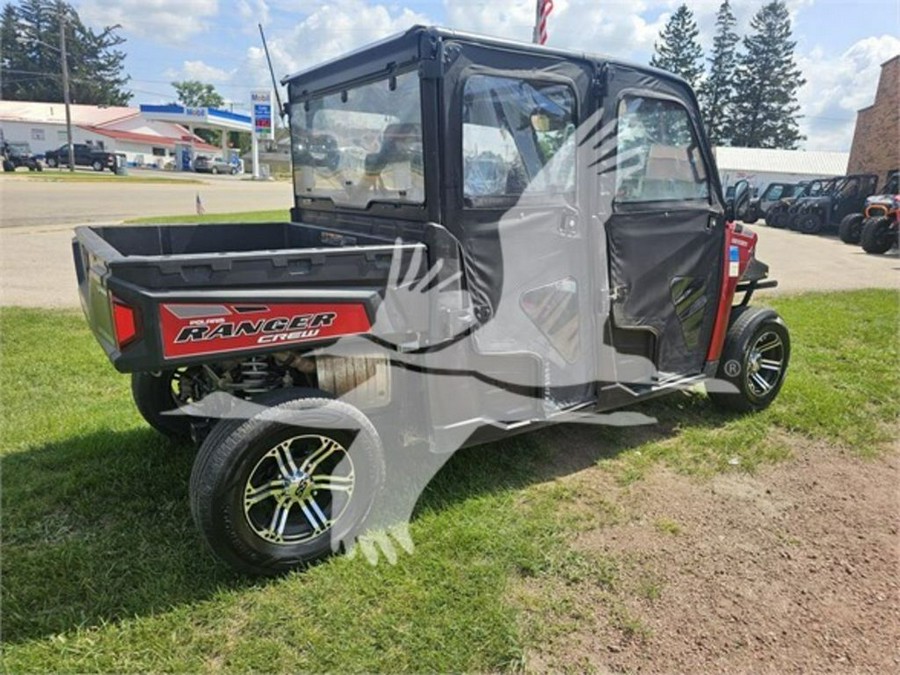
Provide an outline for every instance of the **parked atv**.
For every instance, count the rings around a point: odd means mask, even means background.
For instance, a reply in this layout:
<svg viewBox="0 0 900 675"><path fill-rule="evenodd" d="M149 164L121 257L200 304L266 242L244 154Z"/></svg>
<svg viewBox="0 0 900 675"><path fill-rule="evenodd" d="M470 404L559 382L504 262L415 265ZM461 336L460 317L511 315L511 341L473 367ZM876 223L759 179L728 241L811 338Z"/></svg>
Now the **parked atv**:
<svg viewBox="0 0 900 675"><path fill-rule="evenodd" d="M871 217L883 217L888 215L893 196L900 194L900 171L895 170L888 172L885 184L878 194L868 197L863 212L849 214L842 219L839 228L839 237L844 243L853 244L860 244L863 229L867 219ZM872 216L867 215L872 206Z"/></svg>
<svg viewBox="0 0 900 675"><path fill-rule="evenodd" d="M765 221L768 226L775 228L788 228L794 214L792 210L795 204L799 203L802 199L816 197L827 194L833 187L838 178L812 180L798 188L793 196L781 199L775 204L771 206L765 216Z"/></svg>
<svg viewBox="0 0 900 675"><path fill-rule="evenodd" d="M860 238L860 242L864 251L871 254L882 254L898 246L898 229L900 229L900 189L898 189L898 175L896 171L888 181L886 188L893 188L893 193L881 195L875 198L867 206Z"/></svg>
<svg viewBox="0 0 900 675"><path fill-rule="evenodd" d="M733 411L759 412L775 401L790 364L790 334L776 311L747 304L755 289L776 285L755 255L757 235L733 221L749 201L747 181L737 184L733 208L727 209L695 94L678 76L601 57L428 27L416 28L287 78L295 198L289 222L79 227L72 246L82 307L94 335L117 370L132 373L133 397L145 420L164 434L201 441L190 479L191 512L213 554L241 572L276 575L354 545L367 530L385 525L404 510L396 501L409 498L407 518L430 477L457 449L558 422L607 421L616 408L704 383L713 402Z"/></svg>
<svg viewBox="0 0 900 675"><path fill-rule="evenodd" d="M791 228L805 234L817 234L824 229L837 226L845 216L862 211L866 198L876 193L878 178L876 174L853 174L841 178L827 195L800 200L800 204L796 204L790 224Z"/></svg>

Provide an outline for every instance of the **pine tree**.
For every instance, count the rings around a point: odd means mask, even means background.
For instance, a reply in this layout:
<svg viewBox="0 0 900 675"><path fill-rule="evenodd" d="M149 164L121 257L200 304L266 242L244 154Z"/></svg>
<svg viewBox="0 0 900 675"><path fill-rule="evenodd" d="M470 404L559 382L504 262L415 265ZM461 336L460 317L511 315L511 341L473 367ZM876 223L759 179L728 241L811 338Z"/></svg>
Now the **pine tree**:
<svg viewBox="0 0 900 675"><path fill-rule="evenodd" d="M731 106L735 96L735 71L737 63L736 53L739 37L734 31L736 20L728 0L725 0L719 8L716 21L716 33L714 38L712 55L708 60L710 66L708 76L700 86L698 92L702 111L705 119L705 126L711 143L715 145L728 144L729 140L725 132L728 117L731 113Z"/></svg>
<svg viewBox="0 0 900 675"><path fill-rule="evenodd" d="M725 132L734 146L795 149L805 137L799 133L797 91L805 82L794 60L795 41L791 40L792 34L789 13L784 0L773 0L757 12L750 24L753 32L743 39L744 52L738 55L738 66L735 76L737 95L728 118Z"/></svg>
<svg viewBox="0 0 900 675"><path fill-rule="evenodd" d="M693 14L686 4L681 4L660 33L658 42L654 43L654 53L650 61L650 65L679 75L694 87L698 85L703 75L702 50L698 42L699 31Z"/></svg>
<svg viewBox="0 0 900 675"><path fill-rule="evenodd" d="M4 7L2 29L5 37L8 26L15 26L16 40L3 39L1 64L3 68L3 99L57 102L63 101L61 75L61 55L59 50L60 24L60 10L65 18L71 100L75 103L102 105L126 105L133 94L123 89L130 78L123 73L125 53L116 48L126 40L117 34L119 26L110 26L96 32L83 24L76 10L68 3L55 0L22 0L17 6L8 4Z"/></svg>

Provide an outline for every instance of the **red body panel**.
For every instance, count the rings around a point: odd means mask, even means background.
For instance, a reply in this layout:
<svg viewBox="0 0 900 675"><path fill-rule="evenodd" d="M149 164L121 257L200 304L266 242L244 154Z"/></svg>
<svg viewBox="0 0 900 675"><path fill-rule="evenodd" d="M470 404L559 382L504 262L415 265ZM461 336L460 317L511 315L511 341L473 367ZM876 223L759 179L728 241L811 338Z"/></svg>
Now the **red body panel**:
<svg viewBox="0 0 900 675"><path fill-rule="evenodd" d="M733 222L728 222L726 226L725 249L723 259L723 275L716 317L707 355L707 362L717 361L720 357L728 327L735 291L739 280L744 273L751 259L754 255L758 236L753 232L746 229L741 229ZM732 248L736 249L737 255L737 261L732 254Z"/></svg>
<svg viewBox="0 0 900 675"><path fill-rule="evenodd" d="M360 304L233 303L219 304L172 303L160 305L160 322L163 353L167 359L201 355L212 355L261 347L284 346L368 332L370 325L365 306Z"/></svg>

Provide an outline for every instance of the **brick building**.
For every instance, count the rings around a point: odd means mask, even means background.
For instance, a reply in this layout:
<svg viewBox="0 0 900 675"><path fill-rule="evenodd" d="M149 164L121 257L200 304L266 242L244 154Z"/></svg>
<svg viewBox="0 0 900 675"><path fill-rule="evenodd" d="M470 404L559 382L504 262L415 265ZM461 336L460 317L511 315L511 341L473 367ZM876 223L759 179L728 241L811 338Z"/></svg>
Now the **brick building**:
<svg viewBox="0 0 900 675"><path fill-rule="evenodd" d="M874 103L858 112L848 168L849 173L862 172L877 173L882 181L889 170L900 168L900 54L883 63Z"/></svg>

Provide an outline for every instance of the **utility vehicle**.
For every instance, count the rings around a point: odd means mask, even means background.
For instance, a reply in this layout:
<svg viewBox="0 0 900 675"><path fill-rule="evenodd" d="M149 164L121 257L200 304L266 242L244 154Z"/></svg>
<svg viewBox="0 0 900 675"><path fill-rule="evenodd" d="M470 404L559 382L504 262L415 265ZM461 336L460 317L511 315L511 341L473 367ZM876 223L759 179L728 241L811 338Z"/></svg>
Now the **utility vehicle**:
<svg viewBox="0 0 900 675"><path fill-rule="evenodd" d="M883 254L898 246L898 231L900 231L900 172L895 170L889 174L884 193L867 201L865 216L860 235L860 243L865 252L873 254Z"/></svg>
<svg viewBox="0 0 900 675"><path fill-rule="evenodd" d="M747 306L755 289L776 284L754 255L757 238L726 213L718 173L691 86L669 73L606 58L426 27L416 28L286 79L293 157L294 202L289 223L78 227L73 246L83 312L115 368L131 374L136 405L150 424L165 434L202 439L190 481L192 513L205 541L222 560L250 574L276 574L346 547L400 492L423 488L439 457L462 447L555 422L605 419L595 415L644 399L706 383L713 402L739 412L768 407L782 386L790 358L789 330L773 310ZM736 187L736 208L747 204L747 181ZM210 399L227 401L216 415L202 404ZM191 416L165 414L186 407Z"/></svg>
<svg viewBox="0 0 900 675"><path fill-rule="evenodd" d="M26 167L31 172L44 170L41 162L35 158L28 143L12 143L3 141L0 145L0 157L2 157L2 167L4 172L13 172L22 167Z"/></svg>
<svg viewBox="0 0 900 675"><path fill-rule="evenodd" d="M854 174L841 177L831 190L817 197L809 197L798 200L791 208L792 216L789 227L805 234L817 234L824 229L837 226L845 216L862 211L866 198L875 193L878 185L878 177L874 174Z"/></svg>
<svg viewBox="0 0 900 675"><path fill-rule="evenodd" d="M746 215L742 220L748 224L752 224L761 218L765 218L772 207L783 199L791 198L794 194L802 189L806 184L805 182L797 183L793 183L775 182L768 185L759 197L753 198L750 200Z"/></svg>
<svg viewBox="0 0 900 675"><path fill-rule="evenodd" d="M889 221L893 206L894 197L900 193L900 171L892 170L887 173L885 183L878 193L867 198L862 212L848 214L842 220L839 226L839 237L844 243L853 244L860 244L863 230L869 219L887 216Z"/></svg>
<svg viewBox="0 0 900 675"><path fill-rule="evenodd" d="M766 225L776 228L785 228L790 226L792 219L796 215L795 205L799 208L802 199L819 197L829 194L839 178L835 178L811 180L791 196L783 198L769 208L765 216Z"/></svg>

